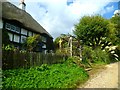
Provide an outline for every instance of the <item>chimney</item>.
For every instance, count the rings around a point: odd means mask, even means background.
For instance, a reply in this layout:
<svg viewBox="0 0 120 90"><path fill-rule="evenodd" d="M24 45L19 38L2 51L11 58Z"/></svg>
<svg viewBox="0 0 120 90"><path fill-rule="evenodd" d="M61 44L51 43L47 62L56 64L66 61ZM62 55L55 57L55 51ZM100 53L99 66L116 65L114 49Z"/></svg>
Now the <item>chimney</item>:
<svg viewBox="0 0 120 90"><path fill-rule="evenodd" d="M20 9L25 10L26 4L25 5L24 0L20 0L19 7Z"/></svg>

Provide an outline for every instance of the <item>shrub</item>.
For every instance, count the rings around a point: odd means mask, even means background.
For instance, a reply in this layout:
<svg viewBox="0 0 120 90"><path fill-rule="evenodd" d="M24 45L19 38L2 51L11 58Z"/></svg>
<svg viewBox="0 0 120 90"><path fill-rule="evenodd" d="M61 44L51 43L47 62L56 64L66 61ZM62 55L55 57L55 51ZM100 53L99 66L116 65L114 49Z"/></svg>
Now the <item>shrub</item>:
<svg viewBox="0 0 120 90"><path fill-rule="evenodd" d="M91 63L93 62L92 57L92 51L93 51L91 47L87 46L85 46L83 47L82 56L82 63L86 65L87 67L91 67Z"/></svg>
<svg viewBox="0 0 120 90"><path fill-rule="evenodd" d="M120 44L116 49L115 51L118 56L118 60L120 61Z"/></svg>
<svg viewBox="0 0 120 90"><path fill-rule="evenodd" d="M110 63L110 59L109 54L105 51L101 50L100 48L96 48L96 49L92 51L92 59L94 63Z"/></svg>
<svg viewBox="0 0 120 90"><path fill-rule="evenodd" d="M69 57L67 60L67 62L77 64L79 66L83 66L82 63L81 59L79 58L81 57L75 56L71 56L73 57Z"/></svg>
<svg viewBox="0 0 120 90"><path fill-rule="evenodd" d="M114 46L107 46L105 49L105 50L109 55L110 59L110 62L115 62L120 60L120 46L118 45Z"/></svg>
<svg viewBox="0 0 120 90"><path fill-rule="evenodd" d="M82 54L83 57L81 58L83 58L82 61L84 64L89 64L87 65L91 66L91 63L110 63L110 58L108 52L104 51L99 48L95 48L94 51L91 47L87 46L84 46L84 48Z"/></svg>
<svg viewBox="0 0 120 90"><path fill-rule="evenodd" d="M7 44L9 45L4 45L3 43L2 48L2 50L10 51L14 51L15 49L16 48L12 45Z"/></svg>

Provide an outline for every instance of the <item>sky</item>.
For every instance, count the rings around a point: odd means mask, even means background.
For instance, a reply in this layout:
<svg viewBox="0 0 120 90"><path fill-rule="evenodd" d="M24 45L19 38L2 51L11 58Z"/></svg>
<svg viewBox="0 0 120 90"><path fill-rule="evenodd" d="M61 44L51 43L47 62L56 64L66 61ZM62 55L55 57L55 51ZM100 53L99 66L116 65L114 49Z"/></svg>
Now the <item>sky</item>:
<svg viewBox="0 0 120 90"><path fill-rule="evenodd" d="M28 12L41 26L46 29L46 31L50 33L54 39L62 34L73 34L74 26L76 24L79 22L80 18L84 16L85 15L94 15L99 14L103 16L104 18L108 19L112 17L114 12L114 11L118 9L118 1L120 1L120 0L34 0L36 1L29 0L25 0L26 6L26 12ZM18 6L20 0L7 0L9 1L15 5Z"/></svg>

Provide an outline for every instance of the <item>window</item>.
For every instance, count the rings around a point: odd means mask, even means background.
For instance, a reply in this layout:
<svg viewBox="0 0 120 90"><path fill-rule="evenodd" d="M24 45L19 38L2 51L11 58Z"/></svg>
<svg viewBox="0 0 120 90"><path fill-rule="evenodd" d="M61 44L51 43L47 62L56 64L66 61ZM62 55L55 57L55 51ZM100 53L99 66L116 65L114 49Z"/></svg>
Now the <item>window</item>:
<svg viewBox="0 0 120 90"><path fill-rule="evenodd" d="M33 33L33 36L37 35L35 34L37 33Z"/></svg>
<svg viewBox="0 0 120 90"><path fill-rule="evenodd" d="M8 22L7 24L6 22L5 29L11 30L11 26Z"/></svg>
<svg viewBox="0 0 120 90"><path fill-rule="evenodd" d="M15 34L14 37L14 42L18 42L18 44L20 40L20 36Z"/></svg>
<svg viewBox="0 0 120 90"><path fill-rule="evenodd" d="M45 43L42 47L42 48L46 48L46 44Z"/></svg>
<svg viewBox="0 0 120 90"><path fill-rule="evenodd" d="M11 31L15 31L14 32L16 31L16 27L14 25L10 25L11 27Z"/></svg>
<svg viewBox="0 0 120 90"><path fill-rule="evenodd" d="M13 41L13 34L12 33L8 33L10 41Z"/></svg>
<svg viewBox="0 0 120 90"><path fill-rule="evenodd" d="M16 27L16 32L19 33L20 33L20 28L18 27Z"/></svg>
<svg viewBox="0 0 120 90"><path fill-rule="evenodd" d="M42 41L45 42L47 41L46 37L43 37L42 35Z"/></svg>
<svg viewBox="0 0 120 90"><path fill-rule="evenodd" d="M21 34L26 35L27 35L27 30L26 30L22 28L21 30Z"/></svg>
<svg viewBox="0 0 120 90"><path fill-rule="evenodd" d="M20 33L20 28L16 26L12 25L8 23L6 23L5 28L8 30L10 30L17 33Z"/></svg>
<svg viewBox="0 0 120 90"><path fill-rule="evenodd" d="M21 36L21 43L24 43L27 37L25 36Z"/></svg>
<svg viewBox="0 0 120 90"><path fill-rule="evenodd" d="M32 32L30 31L29 30L28 36L32 36Z"/></svg>

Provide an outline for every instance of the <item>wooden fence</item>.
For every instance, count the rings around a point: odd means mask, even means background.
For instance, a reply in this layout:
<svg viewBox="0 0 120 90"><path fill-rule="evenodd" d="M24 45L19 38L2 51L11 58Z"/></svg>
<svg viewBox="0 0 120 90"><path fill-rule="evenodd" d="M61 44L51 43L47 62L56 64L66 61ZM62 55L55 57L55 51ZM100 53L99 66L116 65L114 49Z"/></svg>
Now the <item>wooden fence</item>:
<svg viewBox="0 0 120 90"><path fill-rule="evenodd" d="M39 66L43 64L48 64L59 63L66 59L68 57L64 55L49 54L51 53L46 54L34 52L25 52L21 51L23 52L19 51L2 51L2 67L3 69L7 69L22 68L29 68L33 66Z"/></svg>

